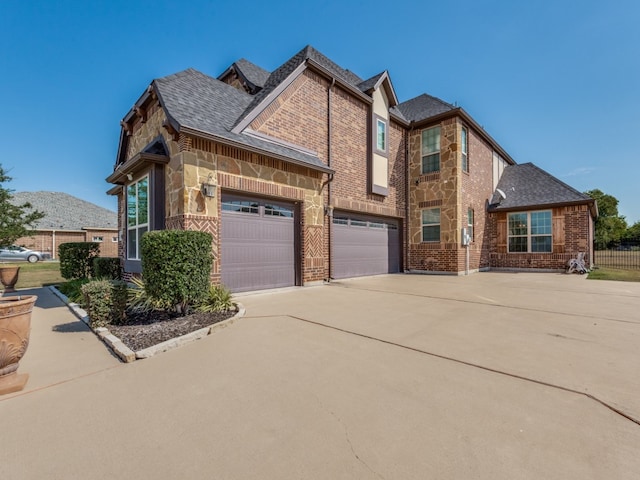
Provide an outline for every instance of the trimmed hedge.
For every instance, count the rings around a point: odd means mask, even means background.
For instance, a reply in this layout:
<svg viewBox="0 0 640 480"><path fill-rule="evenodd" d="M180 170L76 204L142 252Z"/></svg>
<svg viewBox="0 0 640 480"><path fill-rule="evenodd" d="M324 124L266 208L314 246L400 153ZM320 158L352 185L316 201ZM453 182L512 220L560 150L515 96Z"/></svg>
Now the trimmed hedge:
<svg viewBox="0 0 640 480"><path fill-rule="evenodd" d="M122 270L120 264L120 259L116 257L95 257L93 260L93 272L95 277L113 280L120 280L122 277Z"/></svg>
<svg viewBox="0 0 640 480"><path fill-rule="evenodd" d="M126 282L119 281L99 280L92 280L81 287L84 298L84 304L90 320L91 328L102 327L111 323L120 324L126 319L125 312L128 296L128 288Z"/></svg>
<svg viewBox="0 0 640 480"><path fill-rule="evenodd" d="M182 230L149 231L143 235L140 242L142 262L142 274L147 295L166 309L174 308L180 312L185 312L192 306L199 304L207 295L209 287L212 262L212 235L206 232Z"/></svg>
<svg viewBox="0 0 640 480"><path fill-rule="evenodd" d="M60 270L62 277L68 280L83 278L93 278L93 259L97 257L99 253L99 243L95 242L72 242L60 244L58 248L58 253L60 261Z"/></svg>

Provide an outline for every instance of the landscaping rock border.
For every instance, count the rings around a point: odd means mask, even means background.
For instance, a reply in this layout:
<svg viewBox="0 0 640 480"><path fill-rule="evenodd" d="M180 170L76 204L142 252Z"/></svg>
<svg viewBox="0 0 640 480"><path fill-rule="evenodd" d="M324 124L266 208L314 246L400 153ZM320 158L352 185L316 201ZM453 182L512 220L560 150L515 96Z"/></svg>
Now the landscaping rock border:
<svg viewBox="0 0 640 480"><path fill-rule="evenodd" d="M48 288L66 304L73 314L82 321L125 363L129 363L139 359L149 358L159 353L173 349L203 338L217 330L223 329L234 323L237 319L242 318L245 314L245 309L243 305L239 303L235 303L237 312L234 316L230 318L181 336L165 341L144 349L134 352L106 328L102 327L92 329L90 325L90 320L87 312L76 303L70 302L68 298L53 286Z"/></svg>

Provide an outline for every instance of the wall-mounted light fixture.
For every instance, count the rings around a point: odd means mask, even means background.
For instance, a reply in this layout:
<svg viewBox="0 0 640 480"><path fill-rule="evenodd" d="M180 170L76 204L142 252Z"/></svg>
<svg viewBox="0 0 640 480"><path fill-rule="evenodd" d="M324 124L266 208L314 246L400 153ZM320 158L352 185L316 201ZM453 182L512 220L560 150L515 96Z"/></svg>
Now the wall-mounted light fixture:
<svg viewBox="0 0 640 480"><path fill-rule="evenodd" d="M211 198L216 196L216 189L217 185L214 182L213 178L213 174L210 173L208 176L207 181L202 183L201 190L202 194L206 197L207 197Z"/></svg>
<svg viewBox="0 0 640 480"><path fill-rule="evenodd" d="M128 181L132 181L133 179L133 177L131 173L128 173L126 176Z"/></svg>

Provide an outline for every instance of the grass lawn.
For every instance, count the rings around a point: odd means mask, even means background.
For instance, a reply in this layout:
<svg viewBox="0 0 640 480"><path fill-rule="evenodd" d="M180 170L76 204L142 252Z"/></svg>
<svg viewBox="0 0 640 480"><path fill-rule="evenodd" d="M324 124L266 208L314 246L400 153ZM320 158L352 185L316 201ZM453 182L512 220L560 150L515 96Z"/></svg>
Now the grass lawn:
<svg viewBox="0 0 640 480"><path fill-rule="evenodd" d="M607 268L599 268L592 271L588 274L588 279L595 280L605 280L628 281L640 282L640 270L626 270Z"/></svg>
<svg viewBox="0 0 640 480"><path fill-rule="evenodd" d="M39 262L31 264L27 262L13 263L0 263L0 265L19 265L20 269L18 282L15 288L27 288L40 287L58 284L65 281L60 274L60 264L56 261L50 261L46 262Z"/></svg>

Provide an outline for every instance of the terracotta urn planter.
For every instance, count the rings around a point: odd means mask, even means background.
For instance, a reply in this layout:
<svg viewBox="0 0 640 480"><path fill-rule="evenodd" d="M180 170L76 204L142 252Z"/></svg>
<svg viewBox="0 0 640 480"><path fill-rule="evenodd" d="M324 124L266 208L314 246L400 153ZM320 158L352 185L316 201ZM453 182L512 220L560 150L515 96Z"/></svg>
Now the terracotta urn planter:
<svg viewBox="0 0 640 480"><path fill-rule="evenodd" d="M15 286L18 280L19 273L20 267L13 265L0 265L0 282L4 287L4 293L10 293L15 292Z"/></svg>
<svg viewBox="0 0 640 480"><path fill-rule="evenodd" d="M17 374L18 364L24 355L28 345L31 325L31 313L37 296L33 295L0 297L0 395L22 390L28 379L28 374Z"/></svg>

